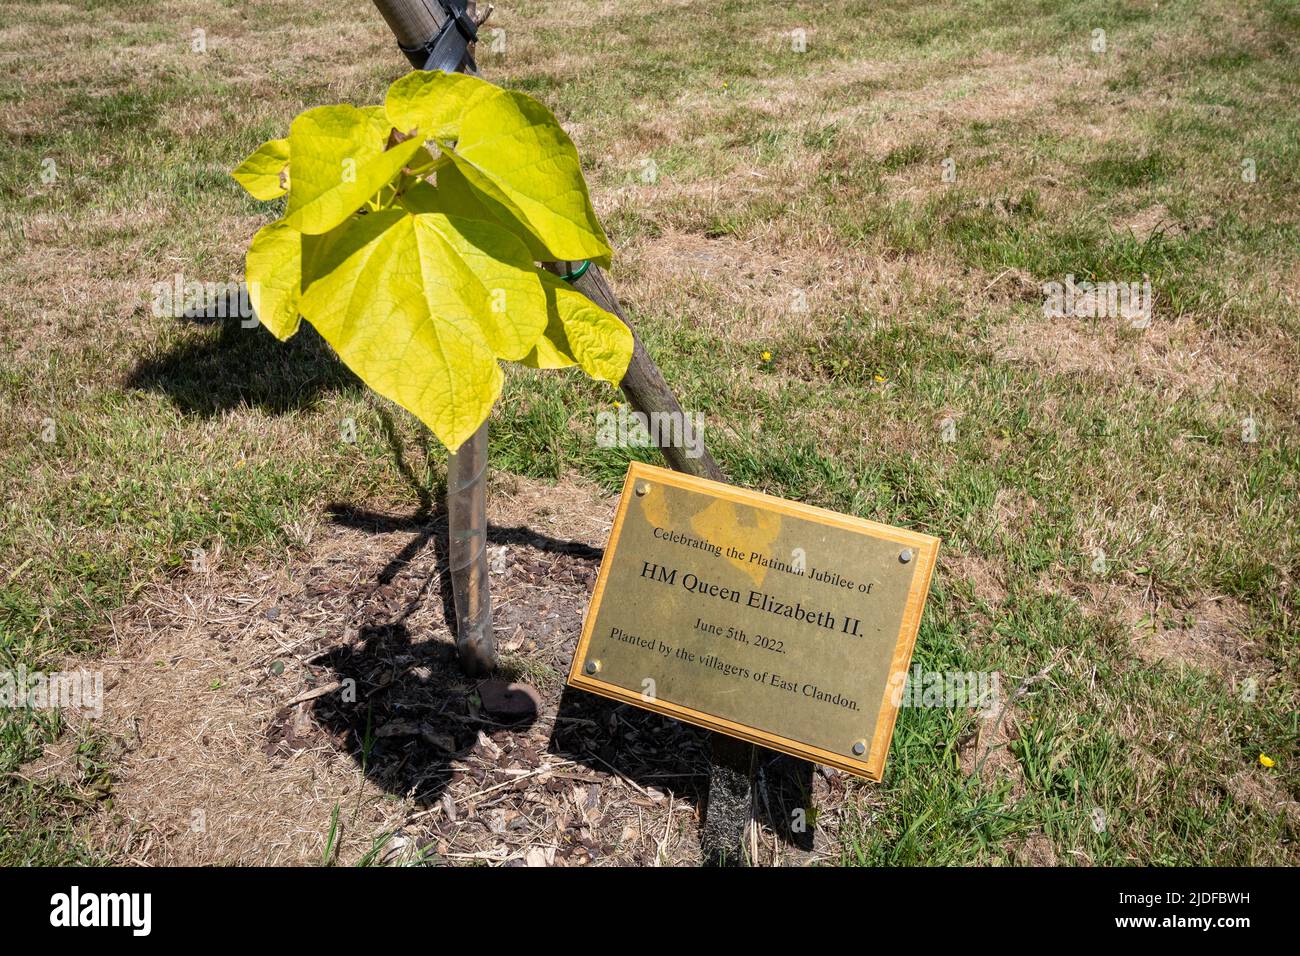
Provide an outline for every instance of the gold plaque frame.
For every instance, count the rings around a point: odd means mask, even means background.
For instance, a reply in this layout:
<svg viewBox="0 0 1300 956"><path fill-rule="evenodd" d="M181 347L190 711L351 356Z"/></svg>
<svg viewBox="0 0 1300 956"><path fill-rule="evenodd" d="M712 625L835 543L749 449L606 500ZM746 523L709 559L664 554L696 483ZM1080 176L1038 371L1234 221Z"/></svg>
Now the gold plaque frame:
<svg viewBox="0 0 1300 956"><path fill-rule="evenodd" d="M568 677L568 685L802 758L876 781L881 781L898 709L897 696L889 690L899 688L908 670L938 552L938 538L633 461L629 468L616 516ZM881 632L882 641L893 635L892 653L887 655L888 670L869 740L857 741L864 751L860 755L846 742L844 753L781 733L775 726L761 727L675 701L649 696L605 678L589 659L596 622L600 618L611 572L615 568L627 516L640 488L644 494L656 486L677 489L766 513L865 536L874 544L888 548L897 561L911 566L911 580L895 582L898 596L903 598L900 617L897 607L887 607L889 621L898 620L897 634ZM873 704L873 700L863 700L864 708Z"/></svg>

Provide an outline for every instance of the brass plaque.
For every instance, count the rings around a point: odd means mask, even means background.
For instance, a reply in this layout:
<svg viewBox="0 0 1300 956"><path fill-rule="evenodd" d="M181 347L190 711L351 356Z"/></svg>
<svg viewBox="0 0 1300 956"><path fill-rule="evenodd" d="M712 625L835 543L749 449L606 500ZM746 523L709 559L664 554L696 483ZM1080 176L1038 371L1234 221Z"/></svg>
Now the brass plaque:
<svg viewBox="0 0 1300 956"><path fill-rule="evenodd" d="M632 463L568 680L570 685L878 781L881 777L897 711L896 695L908 668L939 546L939 539L639 463Z"/></svg>

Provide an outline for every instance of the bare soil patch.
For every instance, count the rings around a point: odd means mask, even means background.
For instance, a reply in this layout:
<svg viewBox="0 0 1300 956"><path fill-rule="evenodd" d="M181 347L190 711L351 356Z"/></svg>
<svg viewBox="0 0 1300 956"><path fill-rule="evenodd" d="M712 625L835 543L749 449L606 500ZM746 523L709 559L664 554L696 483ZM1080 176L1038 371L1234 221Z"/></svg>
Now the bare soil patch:
<svg viewBox="0 0 1300 956"><path fill-rule="evenodd" d="M1015 803L1025 792L1024 776L1019 762L1010 749L1010 744L1020 737L1016 709L1008 705L1004 708L999 708L996 712L979 717L975 732L962 741L959 752L959 762L964 776L977 776L984 786L992 788L1004 783L1009 783L1008 801Z"/></svg>
<svg viewBox="0 0 1300 956"><path fill-rule="evenodd" d="M493 490L489 541L496 628L504 662L500 679L530 686L537 713L507 714L499 710L502 686L464 678L446 622L453 617L441 517L335 505L311 536L307 553L281 564L194 574L154 587L111 620L116 653L92 663L105 671L105 715L96 728L110 737L115 758L111 805L92 819L90 840L124 862L147 864L297 864L413 861L507 865L688 864L699 862L699 813L707 785L707 735L689 725L564 689L564 682L613 512L615 500L574 479L555 487L507 477ZM759 814L768 824L748 834L752 853L762 862L810 862L830 855L845 779L828 771L800 776L784 757L764 765ZM810 792L820 811L806 833L790 833L794 807L808 807Z"/></svg>
<svg viewBox="0 0 1300 956"><path fill-rule="evenodd" d="M1029 866L1044 866L1048 867L1058 865L1058 859L1050 839L1044 834L1040 832L1035 832L1030 834L1019 844L1013 849L1013 856L1017 864Z"/></svg>
<svg viewBox="0 0 1300 956"><path fill-rule="evenodd" d="M1168 615L1143 617L1135 628L1134 647L1143 659L1161 661L1178 666L1186 665L1230 679L1250 673L1259 663L1262 655L1246 634L1247 614L1237 601L1224 597L1206 597L1186 607L1173 609Z"/></svg>
<svg viewBox="0 0 1300 956"><path fill-rule="evenodd" d="M1292 795L1288 794L1279 782L1262 768L1253 768L1235 773L1226 783L1226 789L1238 802L1256 811L1269 816L1283 815L1286 827L1293 839L1300 833L1300 804Z"/></svg>
<svg viewBox="0 0 1300 956"><path fill-rule="evenodd" d="M1006 600L1008 593L1006 583L1005 568L995 561L975 555L944 555L940 566L946 579L957 581L965 581L969 583L976 599L996 607Z"/></svg>
<svg viewBox="0 0 1300 956"><path fill-rule="evenodd" d="M1085 613L1105 613L1122 623L1128 632L1133 653L1141 660L1177 667L1189 667L1218 676L1231 683L1271 668L1264 652L1249 635L1248 611L1239 601L1222 595L1205 595L1174 603L1131 586L1081 582L1073 590L1083 602ZM1136 576L1129 575L1132 585L1137 583Z"/></svg>

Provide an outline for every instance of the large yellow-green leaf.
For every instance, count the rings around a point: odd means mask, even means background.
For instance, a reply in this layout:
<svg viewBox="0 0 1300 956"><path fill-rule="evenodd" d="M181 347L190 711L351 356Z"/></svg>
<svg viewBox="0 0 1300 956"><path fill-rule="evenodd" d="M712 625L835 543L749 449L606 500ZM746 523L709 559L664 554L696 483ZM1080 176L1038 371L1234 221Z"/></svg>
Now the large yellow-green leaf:
<svg viewBox="0 0 1300 956"><path fill-rule="evenodd" d="M464 313L477 318L491 347L500 359L519 360L530 352L547 325L547 305L542 285L528 250L520 240L494 221L464 217L442 206L440 193L427 184L418 184L403 197L403 205L415 215L427 263L434 266L460 298Z"/></svg>
<svg viewBox="0 0 1300 956"><path fill-rule="evenodd" d="M381 108L375 107L364 110L346 105L317 107L300 114L290 127L290 188L284 221L305 234L322 234L339 225L396 176L422 145L418 139L407 140L386 150L388 128Z"/></svg>
<svg viewBox="0 0 1300 956"><path fill-rule="evenodd" d="M473 187L458 167L453 164L438 169L436 176L438 193L441 205L451 214L499 223L524 243L535 261L552 261L556 258L542 243L525 223L521 222L513 210Z"/></svg>
<svg viewBox="0 0 1300 956"><path fill-rule="evenodd" d="M559 315L553 315L551 322L528 356L521 360L520 364L531 368L548 370L572 367L578 362L566 351L569 347Z"/></svg>
<svg viewBox="0 0 1300 956"><path fill-rule="evenodd" d="M281 220L263 227L254 236L246 256L245 280L250 300L260 323L281 340L286 340L297 331L299 323L299 304L302 267L302 234Z"/></svg>
<svg viewBox="0 0 1300 956"><path fill-rule="evenodd" d="M497 356L504 359L518 360L527 354L545 329L547 320L545 294L532 266L532 260L521 243L498 225L474 220L457 220L438 214L423 214L415 218L425 262L433 267L438 282L448 285L447 295L456 297L467 314L476 316L488 342Z"/></svg>
<svg viewBox="0 0 1300 956"><path fill-rule="evenodd" d="M488 95L497 88L486 81L463 74L448 74L441 71L413 71L405 75L391 85L385 99L386 116L393 127L405 134L418 128L422 140L454 140L458 137L462 115L477 97Z"/></svg>
<svg viewBox="0 0 1300 956"><path fill-rule="evenodd" d="M420 418L448 448L454 451L485 419L500 392L503 378L491 338L504 334L501 326L509 319L485 319L477 304L485 293L480 279L462 261L457 265L458 243L469 242L456 224L437 214L390 210L359 217L330 237L318 254L302 298L301 311L353 371L375 391L396 402Z"/></svg>
<svg viewBox="0 0 1300 956"><path fill-rule="evenodd" d="M254 198L265 201L277 198L288 191L283 179L289 163L290 152L288 138L268 141L247 157L230 175Z"/></svg>
<svg viewBox="0 0 1300 956"><path fill-rule="evenodd" d="M538 270L538 275L546 291L548 310L548 325L533 351L523 360L523 364L537 368L560 368L578 364L593 378L618 385L625 375L634 347L632 331L618 317L599 307L588 298L551 273Z"/></svg>
<svg viewBox="0 0 1300 956"><path fill-rule="evenodd" d="M493 88L488 94L476 95L462 116L456 145L442 147L471 186L528 228L553 260L593 260L607 266L611 248L592 207L575 147L546 107L524 94Z"/></svg>
<svg viewBox="0 0 1300 956"><path fill-rule="evenodd" d="M537 241L518 220L500 221L490 207L486 197L473 188L454 164L443 160L447 163L437 169L434 178L436 185L436 203L441 210L448 214L494 222L499 221L526 243ZM424 190L429 184L425 183L408 193ZM547 259L539 259L535 261L550 261Z"/></svg>
<svg viewBox="0 0 1300 956"><path fill-rule="evenodd" d="M303 235L282 219L260 229L251 242L246 258L245 280L250 299L259 322L281 340L286 340L298 331L300 317L299 310L303 278L313 276L322 252L334 238L336 233L321 235Z"/></svg>

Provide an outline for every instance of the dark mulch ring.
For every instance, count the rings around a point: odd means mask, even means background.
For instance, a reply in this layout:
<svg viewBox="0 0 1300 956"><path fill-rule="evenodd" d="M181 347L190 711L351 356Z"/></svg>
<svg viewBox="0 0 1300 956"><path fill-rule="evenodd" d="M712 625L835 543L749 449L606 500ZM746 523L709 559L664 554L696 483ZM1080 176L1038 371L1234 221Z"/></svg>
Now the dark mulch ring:
<svg viewBox="0 0 1300 956"><path fill-rule="evenodd" d="M495 627L503 666L488 682L464 677L446 621L455 619L445 564L445 528L439 520L335 508L315 533L306 554L281 568L196 574L153 590L112 622L121 654L94 663L105 670L106 713L98 728L112 738L114 797L92 826L92 840L125 861L160 863L412 862L509 865L698 864L701 816L708 784L708 734L689 725L564 687L613 512L613 500L572 481L555 488L515 481L495 494L489 548ZM833 856L844 778L786 758L772 758L759 771L758 823L745 834L748 851L758 862L807 863Z"/></svg>

